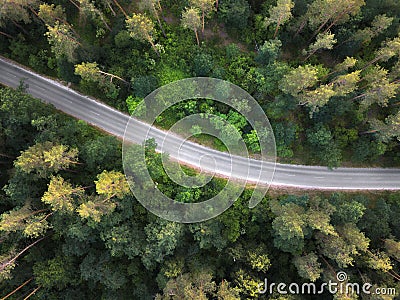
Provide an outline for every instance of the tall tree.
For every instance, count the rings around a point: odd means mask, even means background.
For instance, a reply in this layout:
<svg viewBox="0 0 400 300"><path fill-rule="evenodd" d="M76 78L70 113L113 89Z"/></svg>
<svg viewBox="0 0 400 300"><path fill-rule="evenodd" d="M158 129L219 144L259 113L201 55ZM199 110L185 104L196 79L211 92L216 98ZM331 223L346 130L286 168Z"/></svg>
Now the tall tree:
<svg viewBox="0 0 400 300"><path fill-rule="evenodd" d="M400 36L399 36L384 42L382 46L379 50L377 50L375 54L375 58L373 59L364 66L363 69L365 69L376 62L381 60L383 61L387 61L393 57L395 56L399 56L400 54Z"/></svg>
<svg viewBox="0 0 400 300"><path fill-rule="evenodd" d="M318 110L318 108L325 106L332 97L336 94L333 88L333 85L327 84L323 85L319 85L316 89L309 91L305 91L298 96L300 102L298 103L301 105L306 105L311 108L311 115Z"/></svg>
<svg viewBox="0 0 400 300"><path fill-rule="evenodd" d="M202 26L202 33L204 33L205 19L205 17L211 14L211 12L215 10L215 6L216 0L189 0L189 4L194 7L198 8L201 12Z"/></svg>
<svg viewBox="0 0 400 300"><path fill-rule="evenodd" d="M302 91L307 88L311 87L317 83L318 79L318 70L316 67L309 65L304 65L292 70L285 76L281 82L280 87L282 91L293 96L295 96Z"/></svg>
<svg viewBox="0 0 400 300"><path fill-rule="evenodd" d="M125 175L119 172L115 171L104 171L97 176L97 181L95 181L96 187L96 192L100 195L104 195L108 199L114 197L121 198L130 192L129 186L126 180Z"/></svg>
<svg viewBox="0 0 400 300"><path fill-rule="evenodd" d="M393 17L387 17L386 14L381 14L383 15L379 15L375 16L373 21L372 22L370 27L368 27L361 29L357 30L350 38L343 42L342 43L342 44L348 41L352 40L357 41L365 45L370 43L373 38L377 36L384 31L391 25L393 21Z"/></svg>
<svg viewBox="0 0 400 300"><path fill-rule="evenodd" d="M373 104L376 103L382 106L387 106L390 99L395 97L400 86L400 82L391 82L388 76L388 71L378 66L373 67L368 69L366 73L363 78L367 82L367 87L365 91L361 94L353 98L353 100L361 98L361 106L364 110Z"/></svg>
<svg viewBox="0 0 400 300"><path fill-rule="evenodd" d="M300 276L304 278L313 282L320 278L322 271L321 265L318 261L318 256L313 252L303 256L297 256L293 261L293 262L297 269Z"/></svg>
<svg viewBox="0 0 400 300"><path fill-rule="evenodd" d="M149 42L155 52L159 55L159 53L154 43L154 24L150 18L143 14L137 14L133 13L132 17L127 17L126 21L126 25L129 33L132 38L140 40Z"/></svg>
<svg viewBox="0 0 400 300"><path fill-rule="evenodd" d="M48 190L44 194L41 200L45 203L50 205L53 211L58 211L71 212L75 209L74 200L73 196L78 195L83 193L83 189L79 187L74 188L70 183L65 181L61 176L55 176L57 177L52 177L48 186Z"/></svg>
<svg viewBox="0 0 400 300"><path fill-rule="evenodd" d="M141 0L139 4L139 6L140 10L145 11L147 11L156 18L164 37L166 37L166 34L161 22L160 18L160 14L162 11L160 0Z"/></svg>
<svg viewBox="0 0 400 300"><path fill-rule="evenodd" d="M60 24L60 22L56 21L53 26L47 25L48 30L45 34L51 47L52 52L54 53L57 58L61 58L65 57L68 61L73 62L76 60L75 54L75 50L79 47L80 44L74 34L70 26L64 24Z"/></svg>
<svg viewBox="0 0 400 300"><path fill-rule="evenodd" d="M384 123L380 120L374 119L370 121L371 125L374 130L374 131L379 133L379 137L382 141L387 142L394 137L396 137L400 142L400 111L396 113L396 114L388 116Z"/></svg>
<svg viewBox="0 0 400 300"><path fill-rule="evenodd" d="M357 69L357 71L342 75L336 77L332 82L334 86L334 90L338 96L344 96L355 91L357 88L357 84L360 80L360 75L361 71Z"/></svg>
<svg viewBox="0 0 400 300"><path fill-rule="evenodd" d="M195 34L197 43L200 46L198 34L198 30L201 26L200 11L196 8L186 8L184 12L183 10L181 21L183 27L186 28L193 30Z"/></svg>
<svg viewBox="0 0 400 300"><path fill-rule="evenodd" d="M24 236L29 237L37 237L44 234L49 227L50 227L46 219L49 215L45 214L46 210L33 210L30 204L28 203L23 206L23 207L12 210L1 215L0 227L0 231L8 233L20 231Z"/></svg>
<svg viewBox="0 0 400 300"><path fill-rule="evenodd" d="M30 147L25 151L22 152L15 162L15 166L26 173L30 173L34 171L41 177L46 177L49 173L56 172L60 170L66 169L72 164L76 164L78 151L76 148L70 148L64 145L54 145L50 142L43 143L38 143Z"/></svg>
<svg viewBox="0 0 400 300"><path fill-rule="evenodd" d="M79 5L78 6L80 14L83 18L89 18L102 24L107 30L111 31L111 29L108 24L104 15L95 5L94 3L88 0L78 0Z"/></svg>
<svg viewBox="0 0 400 300"><path fill-rule="evenodd" d="M94 221L95 223L99 223L104 215L107 215L113 212L117 204L113 202L106 198L100 197L95 195L84 197L84 201L76 210L80 217L83 219Z"/></svg>
<svg viewBox="0 0 400 300"><path fill-rule="evenodd" d="M323 33L319 33L317 36L316 41L312 44L310 45L308 50L303 52L304 54L308 54L306 58L303 60L306 60L319 50L324 49L332 49L334 45L337 41L338 40L334 39L334 35L329 32L325 32Z"/></svg>
<svg viewBox="0 0 400 300"><path fill-rule="evenodd" d="M275 33L274 34L274 38L275 38L278 32L280 25L284 24L291 19L292 15L291 10L292 10L294 6L294 2L291 0L278 0L276 6L271 6L269 9L269 17L265 17L265 25L268 26L271 24L275 23L276 25Z"/></svg>
<svg viewBox="0 0 400 300"><path fill-rule="evenodd" d="M308 21L309 25L311 29L315 29L314 35L317 35L325 26L325 32L329 31L332 26L346 22L350 17L356 15L360 11L361 7L365 4L364 0L339 0L335 1L327 0L315 0L309 5L306 13L306 17Z"/></svg>
<svg viewBox="0 0 400 300"><path fill-rule="evenodd" d="M66 19L65 11L61 5L56 6L53 4L50 5L46 3L42 3L39 7L38 15L41 20L47 25L53 26L55 25L57 21L64 24L68 26L70 26Z"/></svg>
<svg viewBox="0 0 400 300"><path fill-rule="evenodd" d="M23 22L27 24L31 22L31 16L29 12L36 14L35 9L40 2L36 0L4 0L0 5L0 27L6 26L10 20L14 25L15 25L24 31L23 26L22 28L17 22Z"/></svg>
<svg viewBox="0 0 400 300"><path fill-rule="evenodd" d="M106 96L112 99L116 99L119 93L119 88L113 81L114 77L115 78L127 84L127 82L122 78L114 74L108 73L101 70L98 66L96 62L91 63L87 62L87 63L83 62L83 63L75 65L75 74L80 75L83 81L89 82L93 82L97 84L105 92Z"/></svg>
<svg viewBox="0 0 400 300"><path fill-rule="evenodd" d="M109 78L109 80L111 83L113 79L116 78L126 83L127 83L125 80L117 75L105 72L101 70L96 62L92 63L87 62L83 62L83 63L75 65L75 72L76 74L81 76L83 80L90 81L96 81L102 83L103 83L105 78Z"/></svg>
<svg viewBox="0 0 400 300"><path fill-rule="evenodd" d="M304 244L304 237L305 239L304 231L307 225L305 219L304 220L305 211L303 207L292 203L288 203L282 206L278 203L276 201L272 201L270 205L272 211L276 216L272 224L273 231L274 237L274 244L277 248L283 250L281 251L289 252L293 254L299 253L303 250Z"/></svg>

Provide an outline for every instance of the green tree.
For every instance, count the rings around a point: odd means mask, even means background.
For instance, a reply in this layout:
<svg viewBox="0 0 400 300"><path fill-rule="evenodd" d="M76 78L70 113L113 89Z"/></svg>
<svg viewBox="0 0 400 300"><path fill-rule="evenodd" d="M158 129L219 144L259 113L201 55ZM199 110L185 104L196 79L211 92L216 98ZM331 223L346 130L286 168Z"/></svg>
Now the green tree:
<svg viewBox="0 0 400 300"><path fill-rule="evenodd" d="M80 282L77 271L72 261L71 257L67 256L58 256L50 260L43 261L36 263L33 267L33 273L35 277L35 281L41 286L47 289L56 288L61 290L70 285L75 286Z"/></svg>
<svg viewBox="0 0 400 300"><path fill-rule="evenodd" d="M317 124L313 129L309 129L306 133L308 142L312 148L312 150L319 159L319 160L330 168L339 166L342 158L341 152L336 143L334 139L331 131L325 126L321 124Z"/></svg>
<svg viewBox="0 0 400 300"><path fill-rule="evenodd" d="M45 203L50 205L53 211L59 211L72 212L75 208L73 195L74 196L82 194L83 190L80 186L75 188L70 184L71 183L64 181L63 177L58 176L52 177L48 186L48 190L44 194L41 200Z"/></svg>
<svg viewBox="0 0 400 300"><path fill-rule="evenodd" d="M218 8L218 18L224 22L228 26L239 29L245 29L248 25L248 20L250 16L250 7L248 1L244 0L224 0ZM218 5L218 0L217 3Z"/></svg>
<svg viewBox="0 0 400 300"><path fill-rule="evenodd" d="M214 65L213 58L212 56L206 53L200 53L194 57L193 60L193 69L195 76L203 77L210 76L213 69L214 69Z"/></svg>
<svg viewBox="0 0 400 300"><path fill-rule="evenodd" d="M274 236L274 245L283 251L292 253L293 254L301 252L304 246L304 231L306 227L306 223L304 219L305 212L304 208L300 206L293 203L288 203L282 206L276 202L272 201L270 206L272 211L276 216L272 223L272 225Z"/></svg>
<svg viewBox="0 0 400 300"><path fill-rule="evenodd" d="M303 278L311 281L314 282L318 279L319 279L323 270L322 270L320 262L318 262L318 256L313 252L303 256L298 256L294 258L293 262L297 269L300 276Z"/></svg>
<svg viewBox="0 0 400 300"><path fill-rule="evenodd" d="M148 243L144 250L142 257L142 261L145 266L148 270L153 270L157 263L161 263L165 258L167 256L173 253L173 252L178 245L179 239L183 233L183 229L182 224L173 222L166 221L159 219L153 222L148 224L145 228L146 238Z"/></svg>
<svg viewBox="0 0 400 300"><path fill-rule="evenodd" d="M387 106L390 99L395 97L400 86L400 83L396 82L391 82L388 77L388 71L378 66L379 67L373 67L369 69L363 78L367 83L367 89L361 94L353 98L353 100L361 98L361 106L364 110L373 104L377 103L382 106Z"/></svg>
<svg viewBox="0 0 400 300"><path fill-rule="evenodd" d="M316 67L309 65L304 65L292 70L286 75L284 77L280 85L280 89L284 92L293 96L297 96L300 92L307 88L311 87L317 83L318 79L318 70Z"/></svg>
<svg viewBox="0 0 400 300"><path fill-rule="evenodd" d="M399 36L389 40L385 41L381 47L381 48L377 50L375 54L375 58L373 59L365 65L363 69L365 69L369 66L381 60L383 61L387 61L393 57L395 56L399 56L400 54L400 36Z"/></svg>
<svg viewBox="0 0 400 300"><path fill-rule="evenodd" d="M126 180L125 175L119 172L115 171L104 171L97 176L97 181L95 181L96 187L96 192L100 195L105 195L106 199L110 199L114 197L121 199L130 192L129 186Z"/></svg>
<svg viewBox="0 0 400 300"><path fill-rule="evenodd" d="M338 227L338 231L341 236L350 244L354 246L357 250L359 250L363 252L367 252L369 246L370 240L369 238L365 237L365 234L360 231L360 230L355 224L351 223L348 223Z"/></svg>
<svg viewBox="0 0 400 300"><path fill-rule="evenodd" d="M49 173L52 173L67 169L73 164L77 163L78 150L75 148L70 148L65 145L54 145L50 142L43 143L38 143L30 147L26 150L22 152L15 162L15 166L26 173L36 172L39 177L47 177Z"/></svg>
<svg viewBox="0 0 400 300"><path fill-rule="evenodd" d="M40 2L36 0L7 0L2 2L2 4L0 7L0 27L6 26L10 20L14 24L21 29L23 29L17 22L23 22L27 24L31 22L31 16L29 12L30 11L35 9ZM10 37L8 34L2 33L4 36Z"/></svg>
<svg viewBox="0 0 400 300"><path fill-rule="evenodd" d="M216 0L190 0L189 3L192 7L194 7L198 8L201 12L202 29L202 33L204 33L205 17L208 17L211 13L211 12L215 10L215 6Z"/></svg>
<svg viewBox="0 0 400 300"><path fill-rule="evenodd" d="M139 4L139 6L140 10L145 11L147 11L156 18L161 30L162 30L164 37L166 37L166 35L160 19L160 13L162 12L162 8L160 2L160 0L141 0Z"/></svg>
<svg viewBox="0 0 400 300"><path fill-rule="evenodd" d="M383 15L379 15L375 16L372 22L370 27L368 27L361 29L357 30L352 37L347 40L353 40L358 41L365 45L370 43L373 38L377 36L384 31L391 25L393 21L393 17L387 17L386 14L381 14Z"/></svg>
<svg viewBox="0 0 400 300"><path fill-rule="evenodd" d="M308 202L309 207L306 213L305 218L307 224L311 229L319 231L327 235L337 235L334 227L330 223L330 218L331 214L335 211L335 207L330 204L326 199L322 199L318 197L312 197Z"/></svg>
<svg viewBox="0 0 400 300"><path fill-rule="evenodd" d="M307 51L303 50L303 54L307 55L308 56L304 59L306 60L312 56L313 54L319 50L324 49L332 49L334 45L337 41L334 37L335 35L330 33L329 30L328 32L320 33L317 35L316 40L313 44L310 45L308 50Z"/></svg>
<svg viewBox="0 0 400 300"><path fill-rule="evenodd" d="M396 114L388 116L385 120L385 122L375 119L370 121L372 128L379 133L379 137L383 142L387 142L393 138L393 137L397 137L397 138L400 142L400 112L397 112Z"/></svg>
<svg viewBox="0 0 400 300"><path fill-rule="evenodd" d="M316 236L317 242L319 246L319 250L321 254L333 260L337 263L340 268L344 268L348 266L352 266L354 262L354 255L358 254L357 250L355 246L346 242L343 238L339 236L329 235L325 235L321 233L317 233Z"/></svg>
<svg viewBox="0 0 400 300"><path fill-rule="evenodd" d="M199 271L194 274L186 273L178 277L167 282L166 286L163 291L163 295L157 295L155 299L160 300L166 299L171 299L171 295L173 299L192 300L198 300L209 299L214 293L216 289L216 285L214 281L212 281L212 275L204 271Z"/></svg>
<svg viewBox="0 0 400 300"><path fill-rule="evenodd" d="M340 0L336 1L324 0L314 0L308 7L306 14L306 18L308 22L311 29L315 30L315 35L317 34L325 27L325 32L328 32L330 28L337 24L341 24L349 20L350 16L355 16L365 4L364 0Z"/></svg>
<svg viewBox="0 0 400 300"><path fill-rule="evenodd" d="M197 43L200 46L198 34L198 30L201 26L200 12L198 8L196 8L190 7L192 8L187 8L182 12L182 16L181 21L183 27L186 28L193 30L195 34Z"/></svg>
<svg viewBox="0 0 400 300"><path fill-rule="evenodd" d="M138 14L134 13L131 17L127 17L125 21L126 21L127 30L132 38L142 41L146 41L150 43L154 51L159 55L156 45L154 43L154 37L155 31L153 22L150 18L143 14Z"/></svg>
<svg viewBox="0 0 400 300"><path fill-rule="evenodd" d="M294 2L291 0L278 0L276 6L271 6L269 9L269 17L265 17L265 25L268 26L275 23L276 27L275 32L273 37L275 38L278 32L280 25L284 24L291 19L292 15L291 10L292 10L294 6Z"/></svg>
<svg viewBox="0 0 400 300"><path fill-rule="evenodd" d="M107 30L111 31L111 29L108 24L105 16L100 9L97 8L94 3L88 0L77 0L79 4L78 7L80 14L83 18L88 18L96 22L100 25L100 24L104 26Z"/></svg>
<svg viewBox="0 0 400 300"><path fill-rule="evenodd" d="M388 254L395 259L395 260L400 261L400 242L398 242L393 239L385 239L384 244L385 242L385 247Z"/></svg>
<svg viewBox="0 0 400 300"><path fill-rule="evenodd" d="M264 43L260 48L255 59L257 62L263 65L268 65L274 63L278 57L281 51L282 43L279 39L272 39L274 40L269 40L264 42Z"/></svg>
<svg viewBox="0 0 400 300"><path fill-rule="evenodd" d="M54 53L56 57L60 59L65 57L70 63L76 61L75 51L80 45L71 28L71 27L65 24L61 24L59 21L55 21L53 26L47 24L47 31L45 34L51 47L52 52Z"/></svg>

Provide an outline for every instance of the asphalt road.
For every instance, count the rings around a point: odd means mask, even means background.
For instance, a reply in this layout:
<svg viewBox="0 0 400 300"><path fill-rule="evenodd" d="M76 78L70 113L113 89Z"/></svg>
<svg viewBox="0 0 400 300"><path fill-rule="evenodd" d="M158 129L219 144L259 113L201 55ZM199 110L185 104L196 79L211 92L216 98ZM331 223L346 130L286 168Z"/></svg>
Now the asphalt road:
<svg viewBox="0 0 400 300"><path fill-rule="evenodd" d="M274 186L293 187L308 189L339 190L400 190L400 169L384 168L338 168L330 171L327 167L277 164L273 174L273 164L257 160L234 156L198 145L192 142L184 141L175 135L170 135L163 131L136 120L131 119L128 115L114 109L89 97L80 94L58 82L41 76L19 66L8 60L0 58L0 83L12 87L17 87L22 79L28 85L27 92L47 103L51 103L58 109L74 117L85 121L92 125L118 137L123 137L128 121L134 130L129 130L126 136L129 140L138 143L142 143L147 133L156 140L159 147L163 146L162 150L169 153L171 158L176 159L185 164L200 168L205 171L240 180L246 180L259 183L270 183Z"/></svg>

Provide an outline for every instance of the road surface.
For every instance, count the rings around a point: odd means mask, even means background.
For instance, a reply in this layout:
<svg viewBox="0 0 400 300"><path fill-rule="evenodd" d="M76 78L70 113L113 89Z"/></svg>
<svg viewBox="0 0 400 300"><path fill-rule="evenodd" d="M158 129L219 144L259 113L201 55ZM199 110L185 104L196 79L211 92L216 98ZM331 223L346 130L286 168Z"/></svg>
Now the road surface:
<svg viewBox="0 0 400 300"><path fill-rule="evenodd" d="M400 169L388 168L338 168L330 171L327 167L280 164L276 164L275 171L272 179L273 164L240 157L231 156L227 153L220 152L191 142L181 140L178 136L166 135L165 131L157 129L139 121L130 119L131 125L134 124L135 130L127 132L127 138L136 143L141 143L148 132L160 146L164 141L163 150L169 153L171 157L183 163L196 167L202 167L204 171L211 172L240 180L246 179L251 182L270 183L275 186L293 187L307 189L338 190L400 190ZM0 83L14 88L18 86L22 78L27 86L27 92L47 103L51 103L58 109L74 117L85 121L92 125L118 137L123 137L130 116L112 108L92 98L82 95L58 82L41 76L6 59L0 58Z"/></svg>

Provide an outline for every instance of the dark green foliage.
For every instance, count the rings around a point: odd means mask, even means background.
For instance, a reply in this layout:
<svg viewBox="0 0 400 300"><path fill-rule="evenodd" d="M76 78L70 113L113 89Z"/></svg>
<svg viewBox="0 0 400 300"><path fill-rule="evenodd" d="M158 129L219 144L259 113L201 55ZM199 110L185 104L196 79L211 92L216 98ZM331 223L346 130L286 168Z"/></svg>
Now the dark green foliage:
<svg viewBox="0 0 400 300"><path fill-rule="evenodd" d="M314 128L307 131L307 139L312 148L311 148L316 157L322 162L329 167L339 167L342 157L341 151L337 146L332 134L329 129L321 124L317 124Z"/></svg>
<svg viewBox="0 0 400 300"><path fill-rule="evenodd" d="M141 98L145 98L145 97L156 89L158 88L158 80L155 76L151 75L147 76L144 76L136 78L132 80L132 88L133 94L137 97Z"/></svg>
<svg viewBox="0 0 400 300"><path fill-rule="evenodd" d="M238 29L243 29L248 26L248 21L250 14L250 7L248 1L244 0L234 1L236 0L220 0L218 17L228 26Z"/></svg>
<svg viewBox="0 0 400 300"><path fill-rule="evenodd" d="M201 77L205 77L210 76L214 66L213 60L212 56L206 53L198 53L193 59L193 70L194 76Z"/></svg>

